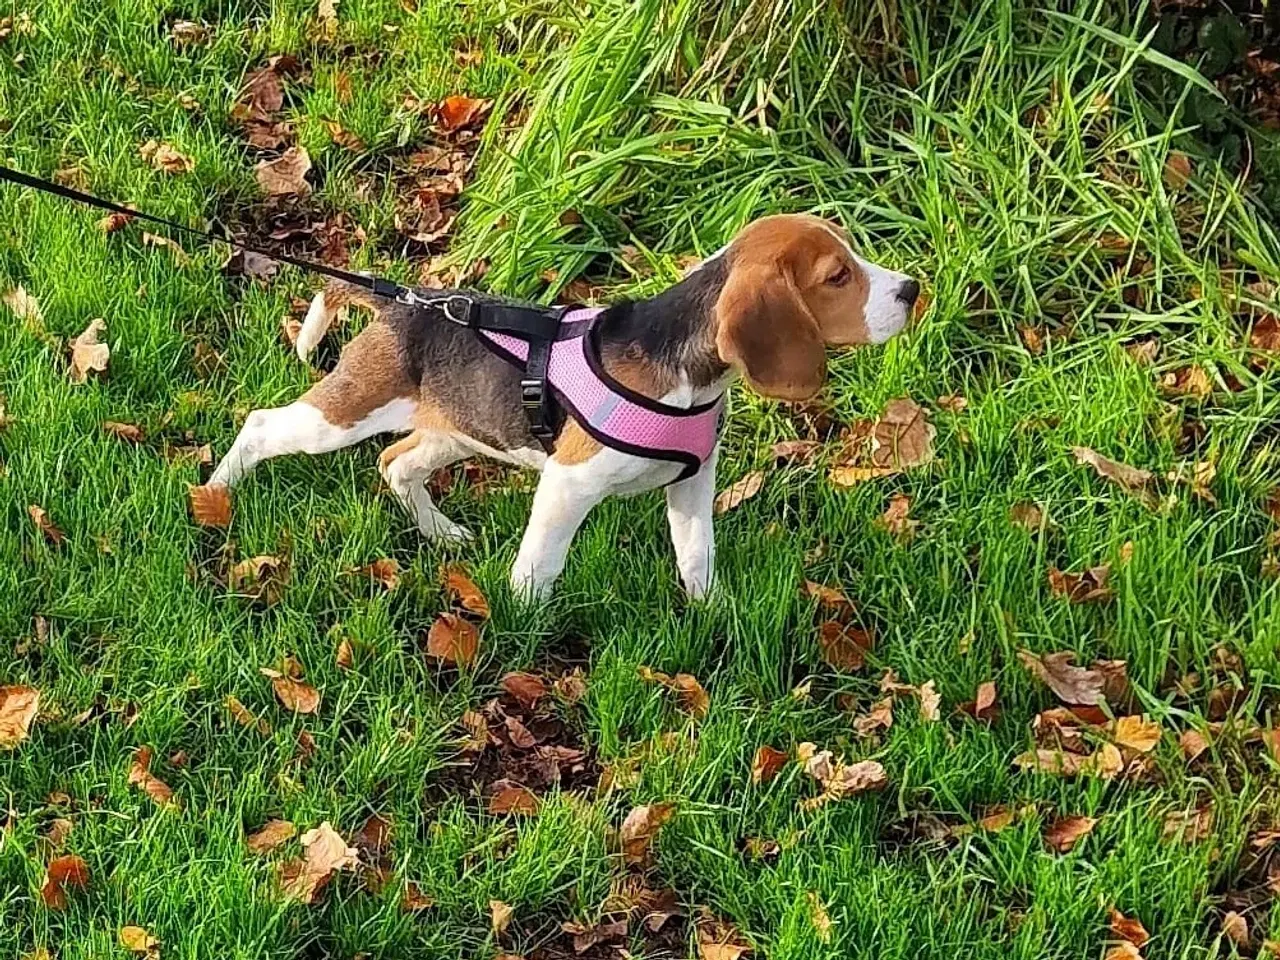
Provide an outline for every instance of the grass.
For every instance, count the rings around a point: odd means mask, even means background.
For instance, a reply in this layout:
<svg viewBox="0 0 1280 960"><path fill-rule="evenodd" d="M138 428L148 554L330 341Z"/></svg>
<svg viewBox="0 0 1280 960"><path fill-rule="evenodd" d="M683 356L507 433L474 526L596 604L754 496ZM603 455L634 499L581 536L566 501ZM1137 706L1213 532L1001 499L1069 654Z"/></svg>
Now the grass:
<svg viewBox="0 0 1280 960"><path fill-rule="evenodd" d="M185 502L199 468L160 456L164 442L228 446L247 410L292 400L312 379L280 341L279 320L315 281L288 268L266 287L226 278L217 250L192 248L186 267L130 231L104 238L92 213L8 187L0 192L0 286L24 285L43 305L44 333L9 317L0 326L0 393L13 422L0 437L0 682L38 685L45 699L30 741L0 757L0 956L47 947L61 960L122 955L117 929L139 923L161 940L164 957L481 957L546 948L565 919L593 920L623 870L608 838L631 805L668 800L679 807L656 841L652 881L738 925L767 957L1060 958L1103 955L1110 904L1147 925L1147 958L1231 957L1218 922L1241 887L1247 834L1278 819L1275 762L1226 735L1192 768L1177 751L1176 731L1206 724L1207 691L1176 699L1170 677L1222 675L1215 650L1234 650L1248 674L1242 715L1269 726L1276 701L1280 597L1264 571L1269 525L1261 500L1277 480L1277 373L1251 365L1236 284L1280 278L1280 241L1253 191L1274 169L1239 177L1167 106L1148 100L1145 77L1170 69L1108 5L1077 3L1064 18L1012 0L964 3L962 15L927 17L911 4L661 0L460 4L343 0L336 37L317 32L314 6L300 1L41 3L27 5L31 27L0 40L0 142L11 164L42 175L77 164L94 192L193 223L254 205L253 159L227 118L245 73L271 53L295 52L311 79L293 85L287 112L316 164L317 205L366 227L355 264L411 278L393 229L395 196L356 189L388 156L431 141L425 120L402 105L461 91L497 100L450 250L458 264L485 258L489 288L545 298L584 270L612 296L643 294L675 279L680 256L711 252L753 215L810 209L845 223L870 257L925 277L933 303L919 326L886 347L833 358L830 399L841 421L874 415L893 397L966 396L963 413L936 412L938 460L905 476L838 490L814 467L773 468L762 494L718 520L719 596L689 607L678 589L659 496L603 505L580 534L553 604L531 618L504 586L530 500L519 484L483 494L457 483L442 506L480 536L460 552L424 543L375 479L376 447L268 463L239 488L228 534L193 526ZM490 817L478 797L446 789L462 712L493 697L504 670L541 667L572 648L588 656L589 695L565 717L608 766L637 771L611 790L550 795L536 819ZM1166 728L1152 782L1068 780L1013 769L1050 697L1017 664L1019 648L1127 660L1140 705ZM281 902L272 860L247 853L243 836L273 816L351 833L374 811L394 819L394 882L380 895L341 875L314 907ZM749 781L755 747L808 741L885 764L891 788L805 813L812 787L794 765L766 788ZM419 636L444 604L435 571L442 560L464 560L495 605L474 670L442 673L419 654ZM803 578L843 586L879 642L862 674L838 676L821 662ZM1188 495L1153 511L1072 461L1077 444L1158 473L1212 459L1216 505ZM925 724L907 704L879 743L858 740L837 696L870 706L882 666L942 692L944 722ZM737 391L720 483L770 464L768 445L798 430L787 410ZM288 552L293 576L279 605L265 610L226 593L209 574L230 550L239 557ZM39 902L52 817L74 820L67 848L88 861L94 882L60 914ZM919 813L970 821L995 804L1035 805L1035 814L1003 832L932 843L907 829ZM287 715L257 669L294 654L325 698L314 718ZM101 315L113 353L108 379L71 386L61 343ZM1078 570L1112 563L1115 603L1077 607L1049 594L1045 569ZM709 715L695 723L638 666L695 673L712 695ZM149 744L182 805L161 810L125 781L133 749ZM1217 811L1214 835L1191 845L1161 840L1163 815L1207 802ZM1099 817L1097 829L1065 856L1041 843L1042 823L1068 813ZM984 679L998 682L1002 714L989 728L951 713ZM874 523L894 491L909 493L918 534L901 544ZM1205 400L1167 397L1160 377L1200 363L1216 388ZM165 177L137 155L155 137L194 157L192 173ZM407 571L391 594L345 572L386 555ZM42 504L68 536L59 548L44 542L27 517L27 504ZM1038 501L1051 523L1036 537L1009 522L1011 506ZM176 18L211 22L208 42L178 47L166 35ZM223 705L230 694L272 723L269 735L235 725ZM1174 190L1161 175L1171 148L1193 156L1192 179ZM1153 333L1162 343L1155 369L1138 366L1121 346ZM489 927L489 900L511 903L517 918L501 947ZM332 144L322 121L335 119L369 144L363 157ZM105 419L139 423L149 440L135 447L101 432ZM416 916L399 908L406 878L437 902ZM226 361L205 377L192 364L196 343L212 345ZM777 839L782 854L764 862L742 851L746 837ZM1265 898L1247 912L1258 947L1273 914ZM359 642L357 669L334 665L337 638ZM812 924L811 893L835 923L826 942ZM1028 351L1018 329L1048 330L1044 352ZM317 744L308 763L295 758L301 729ZM1116 233L1133 241L1119 254L1098 241Z"/></svg>

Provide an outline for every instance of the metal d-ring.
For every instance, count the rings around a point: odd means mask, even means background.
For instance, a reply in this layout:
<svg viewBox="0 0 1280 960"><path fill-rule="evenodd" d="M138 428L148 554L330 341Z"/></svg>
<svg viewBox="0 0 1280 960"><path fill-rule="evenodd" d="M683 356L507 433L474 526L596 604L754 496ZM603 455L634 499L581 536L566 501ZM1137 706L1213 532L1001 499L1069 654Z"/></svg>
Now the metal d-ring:
<svg viewBox="0 0 1280 960"><path fill-rule="evenodd" d="M473 303L471 299L465 296L454 294L443 299L441 308L446 318L452 322L465 326L470 324L470 314ZM457 315L453 312L455 303L461 303L461 316Z"/></svg>

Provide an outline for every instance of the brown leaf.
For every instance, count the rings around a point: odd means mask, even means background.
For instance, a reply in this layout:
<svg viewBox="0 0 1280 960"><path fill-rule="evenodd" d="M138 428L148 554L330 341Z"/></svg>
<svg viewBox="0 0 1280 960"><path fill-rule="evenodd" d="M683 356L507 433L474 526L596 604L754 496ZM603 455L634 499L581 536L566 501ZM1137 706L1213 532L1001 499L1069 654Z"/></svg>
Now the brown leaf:
<svg viewBox="0 0 1280 960"><path fill-rule="evenodd" d="M256 727L262 735L269 736L272 730L271 725L263 718L259 718L249 710L239 699L232 695L227 695L223 702L232 716L242 727Z"/></svg>
<svg viewBox="0 0 1280 960"><path fill-rule="evenodd" d="M270 606L279 602L289 578L289 565L285 559L271 555L260 555L233 565L228 571L227 582L231 591Z"/></svg>
<svg viewBox="0 0 1280 960"><path fill-rule="evenodd" d="M1167 373L1161 378L1161 388L1170 395L1191 397L1197 399L1206 399L1213 393L1213 385L1206 371L1199 365L1191 364Z"/></svg>
<svg viewBox="0 0 1280 960"><path fill-rule="evenodd" d="M490 606L484 594L468 575L464 568L456 564L450 564L442 568L442 577L445 591L451 603L456 603L465 610L474 614L483 619L490 617Z"/></svg>
<svg viewBox="0 0 1280 960"><path fill-rule="evenodd" d="M837 670L851 672L859 670L863 667L866 653L874 647L874 635L871 631L852 624L844 624L835 620L828 620L821 625L818 641L822 658L827 664Z"/></svg>
<svg viewBox="0 0 1280 960"><path fill-rule="evenodd" d="M709 710L710 704L709 694L692 674L678 673L672 678L671 688L676 691L678 700L682 709L696 718L705 717Z"/></svg>
<svg viewBox="0 0 1280 960"><path fill-rule="evenodd" d="M325 821L317 828L308 831L301 836L301 843L305 850L305 858L288 862L281 867L280 876L281 889L285 896L305 904L312 903L336 871L354 868L358 863L358 852L348 846L345 840Z"/></svg>
<svg viewBox="0 0 1280 960"><path fill-rule="evenodd" d="M144 433L138 426L127 423L112 421L103 421L102 428L105 432L119 438L136 444L144 441Z"/></svg>
<svg viewBox="0 0 1280 960"><path fill-rule="evenodd" d="M346 670L352 669L354 665L354 648L349 638L343 637L338 644L335 653L335 665L341 669Z"/></svg>
<svg viewBox="0 0 1280 960"><path fill-rule="evenodd" d="M768 745L761 745L756 752L753 761L751 775L752 783L758 785L766 784L772 781L785 765L789 755Z"/></svg>
<svg viewBox="0 0 1280 960"><path fill-rule="evenodd" d="M490 900L491 925L495 935L500 937L506 931L514 916L514 908L499 900Z"/></svg>
<svg viewBox="0 0 1280 960"><path fill-rule="evenodd" d="M1063 597L1076 604L1110 602L1114 596L1107 584L1110 572L1110 565L1100 565L1081 573L1064 573L1055 566L1050 567L1047 575L1051 592L1054 596Z"/></svg>
<svg viewBox="0 0 1280 960"><path fill-rule="evenodd" d="M1068 704L1094 705L1102 700L1105 679L1101 671L1074 666L1075 654L1069 651L1038 655L1026 650L1022 650L1018 652L1019 661L1038 679L1052 690L1059 699Z"/></svg>
<svg viewBox="0 0 1280 960"><path fill-rule="evenodd" d="M1250 332L1249 344L1254 349L1271 352L1280 352L1280 316L1268 313L1255 322Z"/></svg>
<svg viewBox="0 0 1280 960"><path fill-rule="evenodd" d="M1010 518L1013 523L1032 533L1039 532L1042 526L1044 515L1041 507L1033 502L1021 502L1014 505L1010 510Z"/></svg>
<svg viewBox="0 0 1280 960"><path fill-rule="evenodd" d="M149 771L152 758L152 749L145 745L135 751L128 774L128 783L141 789L156 803L163 806L175 803L172 789Z"/></svg>
<svg viewBox="0 0 1280 960"><path fill-rule="evenodd" d="M139 152L143 160L150 164L155 170L171 175L179 175L187 173L194 169L194 160L183 154L170 144L151 139L140 146Z"/></svg>
<svg viewBox="0 0 1280 960"><path fill-rule="evenodd" d="M1223 935L1238 947L1247 947L1250 940L1249 926L1245 917L1234 911L1228 911L1223 918L1221 927Z"/></svg>
<svg viewBox="0 0 1280 960"><path fill-rule="evenodd" d="M1019 325L1017 331L1025 347L1031 354L1038 356L1043 353L1045 345L1045 335L1043 327L1039 327L1031 325Z"/></svg>
<svg viewBox="0 0 1280 960"><path fill-rule="evenodd" d="M1127 941L1123 941L1109 947L1102 960L1144 960L1138 949L1131 943Z"/></svg>
<svg viewBox="0 0 1280 960"><path fill-rule="evenodd" d="M47 513L41 506L33 504L28 506L28 514L38 530L45 540L54 545L59 545L64 541L65 535L49 518Z"/></svg>
<svg viewBox="0 0 1280 960"><path fill-rule="evenodd" d="M160 942L150 934L144 927L128 925L121 928L118 935L120 945L131 952L143 954L153 957L158 957Z"/></svg>
<svg viewBox="0 0 1280 960"><path fill-rule="evenodd" d="M1179 736L1179 746L1186 760L1191 763L1209 748L1210 742L1207 737L1195 730L1188 729Z"/></svg>
<svg viewBox="0 0 1280 960"><path fill-rule="evenodd" d="M135 218L131 215L117 212L112 212L100 219L96 224L103 234L110 234L118 231L122 229Z"/></svg>
<svg viewBox="0 0 1280 960"><path fill-rule="evenodd" d="M956 394L949 394L937 397L936 404L940 410L958 415L963 412L968 406L968 401L964 396Z"/></svg>
<svg viewBox="0 0 1280 960"><path fill-rule="evenodd" d="M770 447L771 456L777 461L783 461L795 464L802 464L810 462L822 447L821 442L814 440L790 440L777 442Z"/></svg>
<svg viewBox="0 0 1280 960"><path fill-rule="evenodd" d="M1149 941L1150 936L1139 919L1127 917L1113 907L1109 909L1109 929L1117 937L1140 949Z"/></svg>
<svg viewBox="0 0 1280 960"><path fill-rule="evenodd" d="M354 153L364 153L367 148L363 140L355 133L345 128L337 121L325 120L323 122L333 142L340 147Z"/></svg>
<svg viewBox="0 0 1280 960"><path fill-rule="evenodd" d="M624 917L619 920L590 925L569 921L561 923L561 930L572 936L575 954L582 954L599 944L615 941L628 935L628 918Z"/></svg>
<svg viewBox="0 0 1280 960"><path fill-rule="evenodd" d="M406 883L400 907L405 911L411 913L416 913L429 908L435 905L435 899L423 893L416 883L410 881Z"/></svg>
<svg viewBox="0 0 1280 960"><path fill-rule="evenodd" d="M246 838L246 845L250 851L256 854L265 854L275 849L294 837L296 833L296 827L292 822L276 819L272 819L257 831Z"/></svg>
<svg viewBox="0 0 1280 960"><path fill-rule="evenodd" d="M1162 177L1166 187L1172 190L1178 190L1185 186L1191 177L1193 167L1190 157L1181 151L1171 150L1167 156L1163 168Z"/></svg>
<svg viewBox="0 0 1280 960"><path fill-rule="evenodd" d="M992 681L987 681L980 684L977 689L974 701L961 704L958 709L980 721L993 721L998 713L996 684Z"/></svg>
<svg viewBox="0 0 1280 960"><path fill-rule="evenodd" d="M90 373L107 371L110 356L110 348L108 344L99 342L99 335L106 330L106 324L100 317L90 322L83 332L72 341L69 374L72 383L85 383Z"/></svg>
<svg viewBox="0 0 1280 960"><path fill-rule="evenodd" d="M1014 759L1015 765L1023 769L1066 777L1081 775L1092 776L1107 780L1112 779L1122 771L1124 766L1123 759L1117 748L1111 744L1104 744L1095 754L1085 755L1041 748L1020 755Z"/></svg>
<svg viewBox="0 0 1280 960"><path fill-rule="evenodd" d="M762 488L765 479L763 471L753 471L744 476L718 494L714 502L713 511L717 516L734 509L744 502L756 496Z"/></svg>
<svg viewBox="0 0 1280 960"><path fill-rule="evenodd" d="M268 196L292 195L305 196L311 192L311 187L304 177L311 168L311 162L307 152L303 147L295 146L285 151L281 156L273 160L261 160L255 167L255 175L260 188Z"/></svg>
<svg viewBox="0 0 1280 960"><path fill-rule="evenodd" d="M633 808L628 814L620 829L619 836L627 863L643 863L646 859L650 845L663 825L674 815L675 808L673 804L652 804Z"/></svg>
<svg viewBox="0 0 1280 960"><path fill-rule="evenodd" d="M837 486L851 486L870 479L889 476L927 464L934 456L933 443L937 431L928 421L926 411L909 398L899 398L889 403L880 417L866 431L855 431L853 439L829 474L830 482Z"/></svg>
<svg viewBox="0 0 1280 960"><path fill-rule="evenodd" d="M870 736L882 729L887 730L891 728L893 723L893 697L886 697L875 703L867 714L854 719L853 724L855 731L861 736Z"/></svg>
<svg viewBox="0 0 1280 960"><path fill-rule="evenodd" d="M1213 808L1207 806L1189 810L1172 810L1164 819L1162 835L1165 840L1186 843L1195 843L1212 835L1215 818Z"/></svg>
<svg viewBox="0 0 1280 960"><path fill-rule="evenodd" d="M439 615L428 632L427 654L450 664L465 666L474 662L478 653L479 645L479 632L473 624L453 614L445 613Z"/></svg>
<svg viewBox="0 0 1280 960"><path fill-rule="evenodd" d="M586 695L587 689L586 681L581 669L576 667L571 671L554 680L552 687L556 695L567 703L572 704L579 702Z"/></svg>
<svg viewBox="0 0 1280 960"><path fill-rule="evenodd" d="M393 558L380 558L363 567L353 570L355 574L367 577L374 582L379 584L389 591L393 590L399 585L401 568L397 560Z"/></svg>
<svg viewBox="0 0 1280 960"><path fill-rule="evenodd" d="M232 511L229 487L219 484L208 484L203 486L191 485L188 490L190 507L193 519L197 525L224 528L230 525Z"/></svg>
<svg viewBox="0 0 1280 960"><path fill-rule="evenodd" d="M33 687L17 685L0 686L0 749L12 749L28 737L31 725L39 710L40 692Z"/></svg>
<svg viewBox="0 0 1280 960"><path fill-rule="evenodd" d="M926 722L938 722L941 718L940 708L941 702L941 696L936 690L935 681L929 680L920 686L918 693L920 700L920 710L922 719Z"/></svg>
<svg viewBox="0 0 1280 960"><path fill-rule="evenodd" d="M838 620L843 622L855 612L855 606L841 590L806 580L804 584L805 594L817 599L820 607L831 610Z"/></svg>
<svg viewBox="0 0 1280 960"><path fill-rule="evenodd" d="M460 95L451 95L437 104L434 109L436 123L440 130L447 133L454 132L471 126L481 120L488 113L493 101L479 99L475 99Z"/></svg>
<svg viewBox="0 0 1280 960"><path fill-rule="evenodd" d="M818 894L809 890L808 895L810 920L820 941L824 943L830 943L833 925L824 903Z"/></svg>
<svg viewBox="0 0 1280 960"><path fill-rule="evenodd" d="M892 535L901 539L909 539L919 522L909 518L909 514L912 501L909 496L901 493L895 493L890 499L889 504L879 520L879 524Z"/></svg>
<svg viewBox="0 0 1280 960"><path fill-rule="evenodd" d="M489 813L496 815L514 814L528 816L537 815L541 803L538 797L525 787L510 780L501 780L493 783L493 791L488 804Z"/></svg>
<svg viewBox="0 0 1280 960"><path fill-rule="evenodd" d="M74 829L74 825L71 820L64 818L56 818L50 822L45 835L55 850L62 847Z"/></svg>
<svg viewBox="0 0 1280 960"><path fill-rule="evenodd" d="M43 330L43 318L42 311L36 298L28 293L23 286L19 285L3 294L0 299L28 329Z"/></svg>
<svg viewBox="0 0 1280 960"><path fill-rule="evenodd" d="M1150 366L1154 364L1158 356L1160 347L1159 339L1154 336L1133 341L1124 345L1125 352L1140 366Z"/></svg>
<svg viewBox="0 0 1280 960"><path fill-rule="evenodd" d="M532 674L520 672L513 672L505 675L501 682L503 689L517 701L526 711L532 711L539 700L545 696L547 692L546 685L540 677Z"/></svg>
<svg viewBox="0 0 1280 960"><path fill-rule="evenodd" d="M297 714L311 714L317 711L321 702L321 695L314 687L300 680L287 676L277 676L272 679L272 688L282 705Z"/></svg>
<svg viewBox="0 0 1280 960"><path fill-rule="evenodd" d="M1043 837L1046 843L1054 850L1061 853L1069 852L1079 840L1091 832L1098 821L1094 818L1081 816L1070 816L1057 819L1045 827Z"/></svg>
<svg viewBox="0 0 1280 960"><path fill-rule="evenodd" d="M1090 448L1080 447L1073 447L1072 452L1078 462L1093 467L1098 475L1130 491L1139 491L1146 487L1155 478L1151 472L1108 459Z"/></svg>
<svg viewBox="0 0 1280 960"><path fill-rule="evenodd" d="M1162 730L1158 723L1152 722L1139 715L1119 717L1115 723L1113 738L1117 744L1142 753L1150 753L1161 740Z"/></svg>
<svg viewBox="0 0 1280 960"><path fill-rule="evenodd" d="M81 857L74 855L65 855L52 860L48 865L45 880L41 890L42 900L49 909L60 911L65 910L68 905L66 889L85 889L90 881L90 872L86 863Z"/></svg>
<svg viewBox="0 0 1280 960"><path fill-rule="evenodd" d="M174 257L175 262L180 266L189 262L189 257L183 248L173 239L144 231L141 235L141 239L144 245L162 248L170 250Z"/></svg>

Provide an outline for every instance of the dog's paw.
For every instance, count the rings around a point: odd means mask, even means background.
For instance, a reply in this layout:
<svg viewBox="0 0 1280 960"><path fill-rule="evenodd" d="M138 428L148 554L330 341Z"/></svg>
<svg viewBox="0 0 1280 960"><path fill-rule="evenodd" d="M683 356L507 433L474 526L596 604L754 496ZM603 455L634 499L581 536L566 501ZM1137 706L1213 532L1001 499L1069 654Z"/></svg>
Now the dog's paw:
<svg viewBox="0 0 1280 960"><path fill-rule="evenodd" d="M554 580L539 574L535 566L522 564L518 559L511 571L510 581L513 594L519 599L527 603L540 603L545 601L550 597Z"/></svg>
<svg viewBox="0 0 1280 960"><path fill-rule="evenodd" d="M457 544L465 544L474 540L475 536L471 530L450 520L437 512L429 515L423 520L419 520L418 527L421 535L428 540Z"/></svg>

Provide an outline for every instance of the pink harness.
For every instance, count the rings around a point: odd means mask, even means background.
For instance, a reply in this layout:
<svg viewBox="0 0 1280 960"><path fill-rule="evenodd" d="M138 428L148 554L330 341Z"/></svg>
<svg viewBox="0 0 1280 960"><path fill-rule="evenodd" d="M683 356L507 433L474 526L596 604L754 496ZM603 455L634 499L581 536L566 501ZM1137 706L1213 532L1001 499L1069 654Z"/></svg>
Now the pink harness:
<svg viewBox="0 0 1280 960"><path fill-rule="evenodd" d="M716 447L723 408L723 396L709 403L682 409L639 395L610 376L603 368L592 334L596 319L605 308L581 308L568 311L561 320L559 338L550 345L546 379L557 400L588 434L604 445L635 456L678 462L685 466L677 480L694 475ZM524 371L527 366L530 349L529 341L507 333L480 328L475 331L490 349Z"/></svg>

